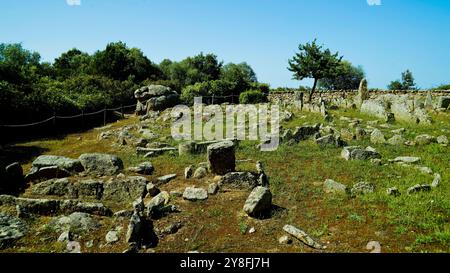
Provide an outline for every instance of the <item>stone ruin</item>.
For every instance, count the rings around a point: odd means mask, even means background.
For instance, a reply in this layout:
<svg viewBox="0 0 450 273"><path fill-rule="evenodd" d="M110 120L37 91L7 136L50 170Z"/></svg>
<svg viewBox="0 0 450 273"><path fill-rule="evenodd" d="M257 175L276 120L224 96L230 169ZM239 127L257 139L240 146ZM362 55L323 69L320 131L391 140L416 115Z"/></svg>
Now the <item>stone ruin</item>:
<svg viewBox="0 0 450 273"><path fill-rule="evenodd" d="M168 87L160 85L151 85L142 87L135 91L134 95L137 100L136 114L141 115L147 115L149 111L161 111L174 106L178 104L179 100L179 94L175 91Z"/></svg>
<svg viewBox="0 0 450 273"><path fill-rule="evenodd" d="M448 111L450 104L450 91L394 91L368 90L367 81L363 79L357 92L341 90L339 91L318 91L315 95L312 103L305 102L299 92L291 93L270 94L269 99L273 103L291 104L306 111L320 113L324 116L327 121L332 119L327 110L334 108L351 108L358 109L363 113L385 120L388 124L396 120L424 125L430 124L433 122L429 114L432 111Z"/></svg>

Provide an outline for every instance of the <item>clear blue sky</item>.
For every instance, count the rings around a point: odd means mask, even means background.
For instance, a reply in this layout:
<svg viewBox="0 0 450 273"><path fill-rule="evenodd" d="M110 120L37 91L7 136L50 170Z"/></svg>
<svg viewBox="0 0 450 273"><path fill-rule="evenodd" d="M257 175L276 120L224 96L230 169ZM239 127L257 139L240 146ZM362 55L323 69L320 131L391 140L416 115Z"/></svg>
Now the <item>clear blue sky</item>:
<svg viewBox="0 0 450 273"><path fill-rule="evenodd" d="M92 53L99 49L103 49L108 42L121 40L133 47L140 47L152 61L159 62L166 58L177 60L202 52L213 53L226 62L247 62L254 68L260 82L269 82L273 87L282 86L297 87L300 83L292 80L290 72L286 69L288 60L295 52L299 44L318 38L319 42L340 53L355 65L362 65L366 71L370 86L383 88L392 80L400 78L400 73L408 68L412 70L420 87L427 88L443 83L450 83L450 0L381 0L381 5L371 6L364 0L64 0L0 0L0 42L21 42L26 48L40 52L44 61L52 61L63 52L74 47ZM81 5L68 5L67 1L81 1Z"/></svg>

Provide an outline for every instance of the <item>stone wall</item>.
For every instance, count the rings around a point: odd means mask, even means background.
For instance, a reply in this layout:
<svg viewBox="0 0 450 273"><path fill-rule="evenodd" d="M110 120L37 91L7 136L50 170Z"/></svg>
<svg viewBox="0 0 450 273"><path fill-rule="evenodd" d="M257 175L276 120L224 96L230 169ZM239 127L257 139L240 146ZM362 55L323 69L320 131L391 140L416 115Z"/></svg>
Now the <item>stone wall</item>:
<svg viewBox="0 0 450 273"><path fill-rule="evenodd" d="M356 96L358 91L356 90L351 90L347 91L341 90L335 91L316 91L313 98L317 102L321 97L326 100L330 101L334 99L346 98ZM396 91L386 90L377 90L375 91L369 91L370 99L372 99L382 95L390 94L399 95L407 95L413 98L426 97L429 90L409 91L400 90ZM273 102L280 101L292 102L295 98L295 92L284 92L282 93L270 93L269 97L269 101ZM433 97L450 96L450 90L433 90L431 92ZM307 93L308 92L304 91L305 95L305 100L307 97Z"/></svg>

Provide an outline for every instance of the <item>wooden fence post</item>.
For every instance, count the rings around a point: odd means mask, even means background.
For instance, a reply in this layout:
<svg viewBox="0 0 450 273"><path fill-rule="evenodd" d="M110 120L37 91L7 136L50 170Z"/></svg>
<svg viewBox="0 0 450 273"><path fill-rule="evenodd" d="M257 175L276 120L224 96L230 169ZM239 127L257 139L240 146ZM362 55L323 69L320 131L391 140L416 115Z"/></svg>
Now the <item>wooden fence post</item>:
<svg viewBox="0 0 450 273"><path fill-rule="evenodd" d="M104 126L106 126L106 118L107 112L106 108L107 110L106 105L103 112L104 112Z"/></svg>

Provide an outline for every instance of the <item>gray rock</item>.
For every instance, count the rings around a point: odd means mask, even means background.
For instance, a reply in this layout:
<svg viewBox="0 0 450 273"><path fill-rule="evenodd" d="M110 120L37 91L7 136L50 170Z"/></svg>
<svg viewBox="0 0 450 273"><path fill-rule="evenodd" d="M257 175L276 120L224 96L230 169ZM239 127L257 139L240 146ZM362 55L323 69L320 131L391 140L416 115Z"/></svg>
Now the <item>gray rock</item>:
<svg viewBox="0 0 450 273"><path fill-rule="evenodd" d="M0 249L6 248L11 245L17 240L25 236L28 231L28 228L25 222L18 218L0 212Z"/></svg>
<svg viewBox="0 0 450 273"><path fill-rule="evenodd" d="M216 195L217 194L219 190L219 186L215 183L210 183L208 186L208 194L212 195Z"/></svg>
<svg viewBox="0 0 450 273"><path fill-rule="evenodd" d="M316 124L318 125L311 126L307 126L297 127L293 133L293 140L294 138L297 142L308 139L314 136L318 133L320 132L320 124Z"/></svg>
<svg viewBox="0 0 450 273"><path fill-rule="evenodd" d="M449 140L448 140L447 136L443 135L441 137L440 135L437 139L437 143L443 145L447 145L449 144Z"/></svg>
<svg viewBox="0 0 450 273"><path fill-rule="evenodd" d="M325 193L347 193L347 187L344 185L333 180L329 179L327 179L324 183L324 185L323 185Z"/></svg>
<svg viewBox="0 0 450 273"><path fill-rule="evenodd" d="M404 163L411 164L417 163L421 161L421 158L417 157L403 156L402 157L398 157L392 160L392 162L396 162L394 163L400 162Z"/></svg>
<svg viewBox="0 0 450 273"><path fill-rule="evenodd" d="M384 144L386 141L384 134L378 129L375 129L372 133L370 139L371 143L376 144Z"/></svg>
<svg viewBox="0 0 450 273"><path fill-rule="evenodd" d="M308 246L311 247L315 249L326 249L326 247L320 244L314 240L305 232L291 225L285 225L283 228L284 231L293 236Z"/></svg>
<svg viewBox="0 0 450 273"><path fill-rule="evenodd" d="M377 159L381 159L381 155L377 152L372 149L367 148L365 149L360 148L362 147L356 146L347 146L349 147L344 147L343 151L342 149L341 155L344 159L349 160L366 160Z"/></svg>
<svg viewBox="0 0 450 273"><path fill-rule="evenodd" d="M112 178L107 182L104 185L103 197L102 198L103 200L122 201L128 201L135 200L139 198L144 198L146 194L146 189L148 181L145 177L135 176L137 177L128 177L124 179Z"/></svg>
<svg viewBox="0 0 450 273"><path fill-rule="evenodd" d="M70 183L68 178L64 178L60 179L54 179L43 182L35 185L31 187L31 193L35 195L54 196L64 196L68 194L69 192L69 185Z"/></svg>
<svg viewBox="0 0 450 273"><path fill-rule="evenodd" d="M32 166L39 169L40 168L56 166L66 170L70 172L81 172L84 170L80 160L73 159L61 156L47 155L42 155L37 158L37 159L33 161Z"/></svg>
<svg viewBox="0 0 450 273"><path fill-rule="evenodd" d="M147 209L148 215L151 215L156 212L160 212L169 201L170 195L166 192L161 192L156 196L152 198L149 202L145 204Z"/></svg>
<svg viewBox="0 0 450 273"><path fill-rule="evenodd" d="M427 192L431 191L432 186L425 184L418 184L416 185L411 187L407 189L407 193L410 194L412 194L420 192Z"/></svg>
<svg viewBox="0 0 450 273"><path fill-rule="evenodd" d="M424 134L416 137L415 140L416 144L421 145L426 145L430 144L434 142L436 142L436 138L432 136L425 134Z"/></svg>
<svg viewBox="0 0 450 273"><path fill-rule="evenodd" d="M258 186L251 192L244 205L243 210L250 216L260 216L270 211L272 207L272 195L269 189L265 187Z"/></svg>
<svg viewBox="0 0 450 273"><path fill-rule="evenodd" d="M70 195L75 198L94 198L98 200L102 199L103 196L104 186L103 182L101 181L89 179L87 180L83 180L76 183L73 183L70 188L69 186L70 191Z"/></svg>
<svg viewBox="0 0 450 273"><path fill-rule="evenodd" d="M278 241L280 245L281 244L284 245L288 245L293 243L292 239L288 238L290 237L286 235L282 236L281 236Z"/></svg>
<svg viewBox="0 0 450 273"><path fill-rule="evenodd" d="M151 162L144 162L135 167L128 168L128 171L143 175L152 175L154 171L154 168Z"/></svg>
<svg viewBox="0 0 450 273"><path fill-rule="evenodd" d="M185 173L184 171L185 179L190 179L192 177L193 173L193 167L192 165L190 166L185 168Z"/></svg>
<svg viewBox="0 0 450 273"><path fill-rule="evenodd" d="M200 201L205 200L208 198L208 194L206 190L201 188L187 187L189 188L186 188L183 194L183 198L190 201Z"/></svg>
<svg viewBox="0 0 450 273"><path fill-rule="evenodd" d="M169 183L169 182L177 177L177 174L171 174L167 175L157 178L157 181L159 185L165 184Z"/></svg>
<svg viewBox="0 0 450 273"><path fill-rule="evenodd" d="M139 115L144 115L151 111L160 111L175 106L179 101L179 94L171 89L171 88L160 85L151 85L142 87L135 91L134 96L138 100L138 104L135 112Z"/></svg>
<svg viewBox="0 0 450 273"><path fill-rule="evenodd" d="M202 167L198 167L194 173L193 177L196 179L201 179L207 176L207 172L206 168Z"/></svg>
<svg viewBox="0 0 450 273"><path fill-rule="evenodd" d="M47 167L37 168L33 167L32 169L24 178L28 181L39 181L52 179L57 178L61 178L70 177L71 173L68 171L57 166L51 166Z"/></svg>
<svg viewBox="0 0 450 273"><path fill-rule="evenodd" d="M442 179L441 175L436 173L434 176L434 179L431 185L432 188L437 188L440 184Z"/></svg>
<svg viewBox="0 0 450 273"><path fill-rule="evenodd" d="M79 158L84 168L87 173L92 174L103 176L112 175L118 174L124 168L123 163L121 159L114 155L93 153L94 154L82 154Z"/></svg>
<svg viewBox="0 0 450 273"><path fill-rule="evenodd" d="M391 196L395 196L396 197L401 195L400 190L399 192L398 188L394 187L390 187L392 188L388 188L387 191L386 189L387 195Z"/></svg>
<svg viewBox="0 0 450 273"><path fill-rule="evenodd" d="M96 220L92 218L89 214L76 212L68 216L62 216L52 220L49 224L49 228L59 232L69 231L75 234L82 234L94 231L100 228L100 223Z"/></svg>
<svg viewBox="0 0 450 273"><path fill-rule="evenodd" d="M407 141L402 137L404 136L399 135L395 135L386 142L389 144L394 146L398 146L405 145L403 144Z"/></svg>
<svg viewBox="0 0 450 273"><path fill-rule="evenodd" d="M214 174L223 175L234 171L236 166L235 159L235 144L231 141L225 141L214 144L207 147L207 151L208 165L210 171Z"/></svg>
<svg viewBox="0 0 450 273"><path fill-rule="evenodd" d="M373 193L375 189L375 186L372 184L365 182L362 182L355 184L350 191L351 195L353 196L360 195L364 195Z"/></svg>
<svg viewBox="0 0 450 273"><path fill-rule="evenodd" d="M256 176L251 173L247 172L230 172L232 173L228 173L221 177L219 183L223 186L234 188L238 189L251 190L257 186L258 184L258 180Z"/></svg>
<svg viewBox="0 0 450 273"><path fill-rule="evenodd" d="M148 183L146 187L147 191L147 195L151 197L154 197L160 193L160 190L152 183Z"/></svg>
<svg viewBox="0 0 450 273"><path fill-rule="evenodd" d="M133 211L131 210L121 210L114 213L114 218L127 219L131 218L132 214L133 216Z"/></svg>
<svg viewBox="0 0 450 273"><path fill-rule="evenodd" d="M319 146L324 147L328 146L339 147L337 148L345 146L346 144L345 142L341 140L340 136L329 135L316 139L316 142Z"/></svg>
<svg viewBox="0 0 450 273"><path fill-rule="evenodd" d="M110 231L106 234L105 239L107 243L112 244L118 242L119 240L118 232L114 230L112 231Z"/></svg>
<svg viewBox="0 0 450 273"><path fill-rule="evenodd" d="M70 231L65 231L61 233L57 240L58 242L67 243L71 241L72 241L72 237L73 237Z"/></svg>
<svg viewBox="0 0 450 273"><path fill-rule="evenodd" d="M450 96L441 96L440 98L439 96L437 103L436 108L442 108L446 109L449 108L450 102Z"/></svg>

